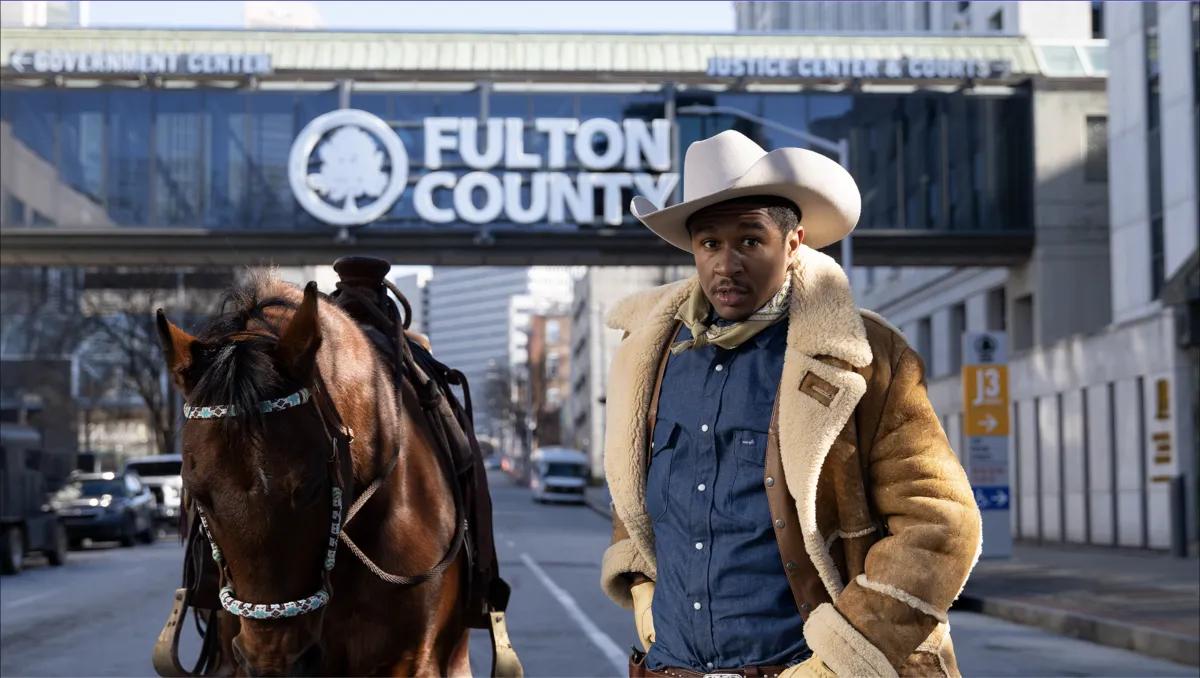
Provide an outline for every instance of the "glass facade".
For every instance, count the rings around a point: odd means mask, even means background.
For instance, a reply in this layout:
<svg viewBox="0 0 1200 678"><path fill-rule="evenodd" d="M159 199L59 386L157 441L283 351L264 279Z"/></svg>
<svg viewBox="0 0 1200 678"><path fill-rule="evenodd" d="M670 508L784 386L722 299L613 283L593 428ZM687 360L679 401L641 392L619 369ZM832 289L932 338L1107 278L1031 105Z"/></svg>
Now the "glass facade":
<svg viewBox="0 0 1200 678"><path fill-rule="evenodd" d="M337 91L233 91L213 89L60 89L4 89L2 100L4 153L14 152L19 159L5 171L1 215L4 227L139 227L281 232L331 228L308 215L293 199L286 172L293 138L315 117L339 107ZM716 93L693 89L632 94L491 92L485 88L467 92L352 92L350 105L388 120L404 142L410 162L409 189L372 229L419 227L411 187L425 174L422 120L430 116L520 117L526 119L526 151L545 156L548 136L533 131L532 120L545 117L654 119L665 117L671 96L678 106L699 105L727 107L830 139L849 139L849 166L864 194L860 228L936 229L962 231L1032 229L1032 117L1028 91L998 98L921 90L910 94L840 94L816 92ZM726 129L738 129L768 149L804 144L793 136L731 115L678 117L678 159L690 143ZM457 153L444 153L442 169L462 175L472 171ZM569 143L567 175L582 171ZM449 190L434 193L440 208L452 202ZM627 188L621 202L623 211L633 194Z"/></svg>

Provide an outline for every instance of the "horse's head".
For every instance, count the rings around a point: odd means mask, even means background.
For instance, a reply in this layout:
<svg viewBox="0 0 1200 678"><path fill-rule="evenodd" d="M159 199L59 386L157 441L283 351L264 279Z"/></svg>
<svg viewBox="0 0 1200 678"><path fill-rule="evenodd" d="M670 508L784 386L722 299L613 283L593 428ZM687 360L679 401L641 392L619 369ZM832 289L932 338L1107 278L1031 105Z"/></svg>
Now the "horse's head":
<svg viewBox="0 0 1200 678"><path fill-rule="evenodd" d="M320 382L317 359L323 336L317 288L313 282L303 292L278 281L258 278L228 297L237 306L192 336L170 323L160 309L156 321L166 363L187 403L182 431L183 480L222 570L221 606L242 619L234 647L235 658L249 675L311 675L320 665L319 627L329 596L329 575L341 520L341 474L338 466L349 450L338 451L340 432L336 410Z"/></svg>

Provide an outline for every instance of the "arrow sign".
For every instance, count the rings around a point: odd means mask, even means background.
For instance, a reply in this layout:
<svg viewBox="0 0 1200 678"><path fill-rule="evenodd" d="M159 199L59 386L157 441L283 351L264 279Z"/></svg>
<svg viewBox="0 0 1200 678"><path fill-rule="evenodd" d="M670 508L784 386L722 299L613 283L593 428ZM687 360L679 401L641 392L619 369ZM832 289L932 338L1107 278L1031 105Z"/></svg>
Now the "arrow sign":
<svg viewBox="0 0 1200 678"><path fill-rule="evenodd" d="M22 51L15 51L10 54L9 65L11 69L19 73L25 72L26 60L26 53Z"/></svg>
<svg viewBox="0 0 1200 678"><path fill-rule="evenodd" d="M981 511L1005 511L1010 509L1010 495L1008 486L976 486L974 489L975 498L978 506Z"/></svg>
<svg viewBox="0 0 1200 678"><path fill-rule="evenodd" d="M985 417L979 422L988 434L992 433L995 429L999 422L991 413L987 413Z"/></svg>

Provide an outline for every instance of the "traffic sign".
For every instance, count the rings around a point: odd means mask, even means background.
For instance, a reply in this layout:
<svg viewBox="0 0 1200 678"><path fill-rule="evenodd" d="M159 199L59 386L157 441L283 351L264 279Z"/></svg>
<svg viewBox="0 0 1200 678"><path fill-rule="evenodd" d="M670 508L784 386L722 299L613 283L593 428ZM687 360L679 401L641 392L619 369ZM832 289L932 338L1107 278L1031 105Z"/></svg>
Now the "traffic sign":
<svg viewBox="0 0 1200 678"><path fill-rule="evenodd" d="M1012 501L1009 474L1010 398L1009 394L1006 335L1002 332L966 332L963 336L964 363L962 369L963 409L963 429L966 439L965 464L976 502L983 519L983 558L1004 558L1012 556L1012 540L1009 513Z"/></svg>

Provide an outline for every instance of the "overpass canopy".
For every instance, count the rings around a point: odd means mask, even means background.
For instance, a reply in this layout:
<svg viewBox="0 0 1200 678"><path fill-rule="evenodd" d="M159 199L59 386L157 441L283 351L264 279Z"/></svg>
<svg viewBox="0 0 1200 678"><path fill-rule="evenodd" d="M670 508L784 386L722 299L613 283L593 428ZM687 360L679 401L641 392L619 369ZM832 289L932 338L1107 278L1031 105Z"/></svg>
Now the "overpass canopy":
<svg viewBox="0 0 1200 678"><path fill-rule="evenodd" d="M1031 99L1046 79L1102 87L1105 43L1039 44L1017 37L575 34L39 29L6 29L0 37L0 109L0 264L86 264L321 263L357 250L384 254L397 263L592 264L672 263L683 255L649 235L627 212L633 194L663 205L680 200L682 158L689 143L737 128L767 149L806 145L845 164L863 192L855 262L864 265L946 265L1019 263L1033 246ZM350 169L337 158L357 157Z"/></svg>

